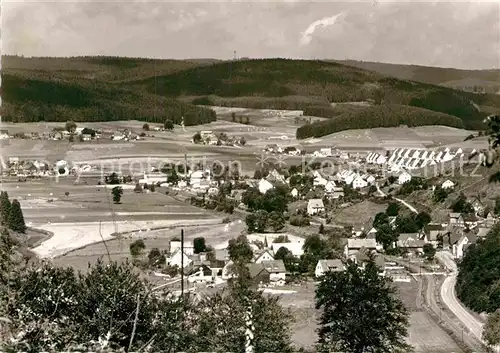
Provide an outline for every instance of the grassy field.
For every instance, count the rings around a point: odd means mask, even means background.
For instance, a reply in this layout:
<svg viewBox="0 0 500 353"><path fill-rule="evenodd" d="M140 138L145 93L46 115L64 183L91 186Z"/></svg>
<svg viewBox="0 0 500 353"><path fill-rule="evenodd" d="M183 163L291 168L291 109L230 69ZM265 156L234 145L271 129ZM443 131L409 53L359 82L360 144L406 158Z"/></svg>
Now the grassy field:
<svg viewBox="0 0 500 353"><path fill-rule="evenodd" d="M377 213L386 211L387 205L385 204L380 204L369 201L364 201L354 205L341 210L332 217L335 223L348 225L359 226L363 225L371 219L373 219Z"/></svg>

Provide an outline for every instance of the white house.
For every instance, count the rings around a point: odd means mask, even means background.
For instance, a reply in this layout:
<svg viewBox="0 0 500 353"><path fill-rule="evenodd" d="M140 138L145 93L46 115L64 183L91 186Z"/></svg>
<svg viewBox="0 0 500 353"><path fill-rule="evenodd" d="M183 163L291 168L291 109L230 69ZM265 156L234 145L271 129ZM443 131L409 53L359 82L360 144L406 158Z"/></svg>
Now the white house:
<svg viewBox="0 0 500 353"><path fill-rule="evenodd" d="M375 183L376 179L373 175L369 175L364 179L368 184L369 185L373 185Z"/></svg>
<svg viewBox="0 0 500 353"><path fill-rule="evenodd" d="M351 185L354 180L360 175L354 172L350 171L344 179L344 180L347 185Z"/></svg>
<svg viewBox="0 0 500 353"><path fill-rule="evenodd" d="M274 256L271 254L269 250L263 250L265 251L255 253L254 258L254 263L261 263L265 261L272 261L274 260Z"/></svg>
<svg viewBox="0 0 500 353"><path fill-rule="evenodd" d="M441 186L444 189L450 189L454 188L455 184L450 180L449 179L445 181L444 181Z"/></svg>
<svg viewBox="0 0 500 353"><path fill-rule="evenodd" d="M270 182L264 179L262 179L259 181L258 188L260 193L264 194L269 190L273 189L274 187Z"/></svg>
<svg viewBox="0 0 500 353"><path fill-rule="evenodd" d="M190 184L195 188L201 188L201 187L204 181L209 182L211 178L210 174L210 170L203 171L199 170L192 172L191 173L189 177L190 179ZM205 186L208 187L208 184Z"/></svg>
<svg viewBox="0 0 500 353"><path fill-rule="evenodd" d="M336 186L335 182L331 180L329 180L325 185L325 191L329 193L333 192L335 190Z"/></svg>
<svg viewBox="0 0 500 353"><path fill-rule="evenodd" d="M353 188L356 189L360 189L365 187L369 184L360 176L357 177L357 178L353 180L352 185Z"/></svg>
<svg viewBox="0 0 500 353"><path fill-rule="evenodd" d="M324 186L327 184L328 180L323 177L318 171L315 171L313 174L314 178L313 180L313 184L314 186L318 186L320 185Z"/></svg>
<svg viewBox="0 0 500 353"><path fill-rule="evenodd" d="M335 272L339 272L344 270L344 266L341 260L339 259L332 259L330 260L319 260L316 266L315 271L315 276L318 278L322 276L327 272L330 271Z"/></svg>
<svg viewBox="0 0 500 353"><path fill-rule="evenodd" d="M192 242L190 241L184 241L184 248L183 248L185 253L190 256L194 254L194 247ZM170 253L173 254L176 250L181 248L181 241L173 240L171 240L170 243Z"/></svg>
<svg viewBox="0 0 500 353"><path fill-rule="evenodd" d="M292 197L297 198L298 196L298 192L297 188L293 188L291 191L291 193Z"/></svg>
<svg viewBox="0 0 500 353"><path fill-rule="evenodd" d="M314 215L324 211L325 209L324 204L322 199L311 199L308 201L307 210L308 214L310 215Z"/></svg>
<svg viewBox="0 0 500 353"><path fill-rule="evenodd" d="M465 233L461 236L456 244L454 244L453 243L452 252L455 258L460 259L464 256L464 253L467 247L472 244L476 242L477 238L478 237L471 232L467 233Z"/></svg>
<svg viewBox="0 0 500 353"><path fill-rule="evenodd" d="M189 266L192 262L189 255L186 251L182 252L180 248L178 248L165 260L167 260L167 264L171 266L176 266L181 269L182 265L185 267Z"/></svg>
<svg viewBox="0 0 500 353"><path fill-rule="evenodd" d="M407 182L411 181L411 175L405 171L399 175L398 178L398 184L402 185L403 184Z"/></svg>

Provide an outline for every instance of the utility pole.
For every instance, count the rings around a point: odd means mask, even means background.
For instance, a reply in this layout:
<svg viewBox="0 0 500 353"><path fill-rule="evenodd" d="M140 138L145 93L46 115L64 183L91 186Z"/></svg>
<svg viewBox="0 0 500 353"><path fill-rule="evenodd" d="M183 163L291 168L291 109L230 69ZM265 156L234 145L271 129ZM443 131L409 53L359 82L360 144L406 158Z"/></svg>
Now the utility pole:
<svg viewBox="0 0 500 353"><path fill-rule="evenodd" d="M181 297L184 298L184 229L181 229Z"/></svg>

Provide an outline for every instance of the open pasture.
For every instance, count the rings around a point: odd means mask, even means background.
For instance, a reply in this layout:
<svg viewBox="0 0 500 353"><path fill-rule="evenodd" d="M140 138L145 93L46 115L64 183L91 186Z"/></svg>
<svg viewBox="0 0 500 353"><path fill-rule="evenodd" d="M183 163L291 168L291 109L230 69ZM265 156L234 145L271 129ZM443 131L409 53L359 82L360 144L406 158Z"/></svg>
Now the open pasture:
<svg viewBox="0 0 500 353"><path fill-rule="evenodd" d="M387 205L385 204L380 204L369 201L363 201L352 206L344 208L339 212L333 216L333 220L335 223L358 226L362 226L371 219L373 220L376 214L380 212L385 212ZM365 230L369 232L369 229Z"/></svg>

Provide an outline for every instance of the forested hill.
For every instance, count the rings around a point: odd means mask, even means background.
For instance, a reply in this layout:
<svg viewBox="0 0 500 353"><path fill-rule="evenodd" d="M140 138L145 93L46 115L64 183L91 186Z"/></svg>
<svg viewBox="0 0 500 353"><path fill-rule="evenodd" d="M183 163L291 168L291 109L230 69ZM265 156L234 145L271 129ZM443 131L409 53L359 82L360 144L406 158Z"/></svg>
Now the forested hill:
<svg viewBox="0 0 500 353"><path fill-rule="evenodd" d="M144 92L127 89L126 86L109 84L87 79L61 79L56 76L52 78L28 78L18 75L2 74L2 118L6 121L23 122L56 121L64 122L70 120L81 122L127 120L137 120L158 123L163 123L166 119L170 119L179 124L183 115L185 125L197 125L216 120L216 115L213 110L178 101L172 98L162 97Z"/></svg>
<svg viewBox="0 0 500 353"><path fill-rule="evenodd" d="M384 104L393 104L417 107L461 118L466 128L481 128L483 119L493 110L500 110L500 96L489 94L474 94L434 85L384 76L378 73L333 62L302 60L268 59L217 63L207 66L193 68L162 76L131 82L134 85L148 91L163 95L176 97L189 96L198 96L197 101L209 104L217 100L223 104L231 105L230 97L261 97L265 98L274 97L282 109L285 100L290 99L290 105L297 109L296 100L301 97L307 107L314 104L306 104L305 98L316 99L323 98L325 107L332 102L349 102L367 99L367 86L376 85L382 90ZM242 99L238 99L238 104L242 105ZM256 101L249 99L249 105Z"/></svg>
<svg viewBox="0 0 500 353"><path fill-rule="evenodd" d="M75 121L137 119L148 121L161 121L168 117L177 122L183 114L186 118L186 123L193 124L203 123L215 119L213 111L188 104L221 105L276 109L302 109L320 106L326 108L333 102L348 102L365 100L375 95L382 95L381 104L393 106L389 111L394 112L395 107L412 107L421 108L415 116L425 115L425 109L443 114L447 121L453 121L447 116L458 117L466 128L482 128L482 121L487 114L493 111L500 111L500 96L485 94L473 94L433 85L388 77L378 73L337 63L321 61L276 59L226 61L222 62L208 59L186 61L99 57L55 58L32 58L4 57L3 61L2 116L19 121L63 121L71 119ZM435 119L437 115L432 114L430 121ZM364 111L363 119L370 114Z"/></svg>

